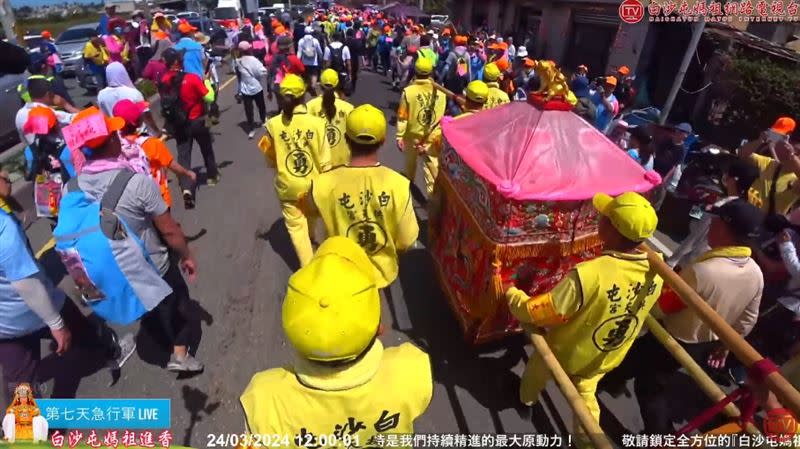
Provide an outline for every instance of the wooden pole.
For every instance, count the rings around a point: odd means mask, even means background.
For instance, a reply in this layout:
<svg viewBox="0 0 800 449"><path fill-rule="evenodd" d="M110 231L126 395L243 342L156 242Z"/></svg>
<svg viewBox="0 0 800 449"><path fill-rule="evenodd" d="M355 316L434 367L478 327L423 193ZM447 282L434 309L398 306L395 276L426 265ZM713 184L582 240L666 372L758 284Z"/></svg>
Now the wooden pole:
<svg viewBox="0 0 800 449"><path fill-rule="evenodd" d="M649 315L646 319L646 324L653 335L686 371L689 375L706 395L714 402L719 402L727 396L702 368L674 338L669 333L655 318ZM735 404L730 403L722 410L728 417L737 418L741 417L741 412ZM748 423L745 430L750 434L760 434L760 432L752 423Z"/></svg>
<svg viewBox="0 0 800 449"><path fill-rule="evenodd" d="M535 349L542 359L573 410L577 419L592 443L595 449L613 449L614 446L605 434L599 424L591 414L585 402L578 392L571 380L552 352L544 337L540 333L534 332L529 335Z"/></svg>
<svg viewBox="0 0 800 449"><path fill-rule="evenodd" d="M676 273L666 264L660 256L646 245L642 245L647 254L650 265L698 316L719 338L741 363L742 362L748 369L755 363L765 359L745 339L726 322ZM773 372L766 377L764 382L782 404L793 412L795 416L800 416L800 393L778 372Z"/></svg>

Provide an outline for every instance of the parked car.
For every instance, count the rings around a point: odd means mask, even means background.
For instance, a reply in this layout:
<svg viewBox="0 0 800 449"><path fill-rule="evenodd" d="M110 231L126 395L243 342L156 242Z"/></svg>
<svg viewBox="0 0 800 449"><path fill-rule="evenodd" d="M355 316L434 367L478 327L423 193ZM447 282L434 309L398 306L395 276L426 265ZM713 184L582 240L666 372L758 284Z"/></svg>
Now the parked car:
<svg viewBox="0 0 800 449"><path fill-rule="evenodd" d="M29 73L17 74L7 74L0 71L0 140L3 144L15 140L17 137L15 122L16 113L21 108L21 101L17 91L17 86L25 81Z"/></svg>
<svg viewBox="0 0 800 449"><path fill-rule="evenodd" d="M61 58L65 75L74 75L78 76L83 70L83 51L86 44L90 39L97 35L97 31L98 23L88 23L71 27L61 33L56 40L55 44Z"/></svg>
<svg viewBox="0 0 800 449"><path fill-rule="evenodd" d="M196 28L200 31L210 37L214 32L224 29L219 23L214 20L207 18L203 18L197 17L195 18L190 18L187 20L189 24Z"/></svg>
<svg viewBox="0 0 800 449"><path fill-rule="evenodd" d="M194 19L198 19L201 17L199 13L192 11L183 11L185 12L180 12L175 15L179 19L188 19L186 20Z"/></svg>
<svg viewBox="0 0 800 449"><path fill-rule="evenodd" d="M431 26L441 28L450 24L450 20L448 15L431 15L430 20Z"/></svg>
<svg viewBox="0 0 800 449"><path fill-rule="evenodd" d="M40 52L40 45L44 40L41 35L35 34L37 35L28 35L24 36L24 44L29 53L36 53Z"/></svg>

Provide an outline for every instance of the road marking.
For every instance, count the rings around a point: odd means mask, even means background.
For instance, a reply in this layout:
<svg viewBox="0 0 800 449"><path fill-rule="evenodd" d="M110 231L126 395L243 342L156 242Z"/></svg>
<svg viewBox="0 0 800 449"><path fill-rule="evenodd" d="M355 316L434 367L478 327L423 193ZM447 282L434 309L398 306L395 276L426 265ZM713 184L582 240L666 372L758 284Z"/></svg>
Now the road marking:
<svg viewBox="0 0 800 449"><path fill-rule="evenodd" d="M55 246L55 242L54 237L51 237L42 247L36 254L35 257L36 259L40 259L44 254Z"/></svg>
<svg viewBox="0 0 800 449"><path fill-rule="evenodd" d="M220 91L224 89L226 87L232 82L236 79L236 76L234 75L222 84L219 89Z"/></svg>

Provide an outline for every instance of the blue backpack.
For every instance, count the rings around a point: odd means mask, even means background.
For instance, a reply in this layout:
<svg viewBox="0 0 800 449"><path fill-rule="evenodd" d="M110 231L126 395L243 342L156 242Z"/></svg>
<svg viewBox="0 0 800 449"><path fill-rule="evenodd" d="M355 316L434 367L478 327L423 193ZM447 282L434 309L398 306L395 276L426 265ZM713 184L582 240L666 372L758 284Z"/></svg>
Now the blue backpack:
<svg viewBox="0 0 800 449"><path fill-rule="evenodd" d="M148 254L141 239L133 233L123 219L114 210L134 173L124 170L118 173L99 202L84 193L78 185L78 178L73 178L67 183L66 192L61 200L58 224L53 231L56 243L55 248L70 275L80 291L83 300L97 315L110 322L126 325L136 321L145 313L153 308L173 291L168 284L163 280Z"/></svg>

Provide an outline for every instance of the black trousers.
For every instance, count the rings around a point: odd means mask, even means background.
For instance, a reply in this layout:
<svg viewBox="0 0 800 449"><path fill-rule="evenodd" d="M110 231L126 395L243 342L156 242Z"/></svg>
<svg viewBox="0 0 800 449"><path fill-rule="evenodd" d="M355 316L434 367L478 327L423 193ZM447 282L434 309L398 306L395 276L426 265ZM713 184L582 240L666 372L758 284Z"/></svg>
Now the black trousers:
<svg viewBox="0 0 800 449"><path fill-rule="evenodd" d="M645 428L645 433L662 434L674 434L672 423L673 408L671 404L675 402L675 396L669 393L670 386L681 366L650 332L649 333L637 340L621 364L615 369L607 374L601 383L601 388L619 386L629 379L634 378L634 388L639 404ZM709 354L720 345L718 341L691 344L679 342L694 360L702 367L706 368Z"/></svg>
<svg viewBox="0 0 800 449"><path fill-rule="evenodd" d="M35 388L36 374L41 358L41 339L53 339L48 327L44 327L28 335L7 339L0 339L0 365L3 371L4 393L9 401L12 396L14 388L20 383L24 382L29 383ZM66 326L71 332L74 344L90 350L97 353L98 357L109 358L114 357L115 346L113 336L113 331L100 320L93 320L84 316L71 299L66 298L60 313Z"/></svg>
<svg viewBox="0 0 800 449"><path fill-rule="evenodd" d="M177 263L171 262L167 273L162 277L172 289L172 293L163 300L152 310L148 313L146 319L157 322L164 335L173 346L189 346L192 336L191 315L188 309L190 297L188 287L181 273Z"/></svg>
<svg viewBox="0 0 800 449"><path fill-rule="evenodd" d="M247 123L247 130L249 131L257 128L259 126L254 123L254 116L253 103L255 103L259 113L260 118L262 125L266 120L266 105L263 90L253 95L248 95L242 94L242 95Z"/></svg>
<svg viewBox="0 0 800 449"><path fill-rule="evenodd" d="M206 125L203 117L191 121L183 128L176 130L175 136L178 154L178 162L187 169L191 169L192 165L192 145L195 140L198 144L205 164L207 177L211 178L218 176L218 170L212 143L212 137L209 129ZM180 176L179 182L182 190L193 190L194 186L189 178L185 176Z"/></svg>

